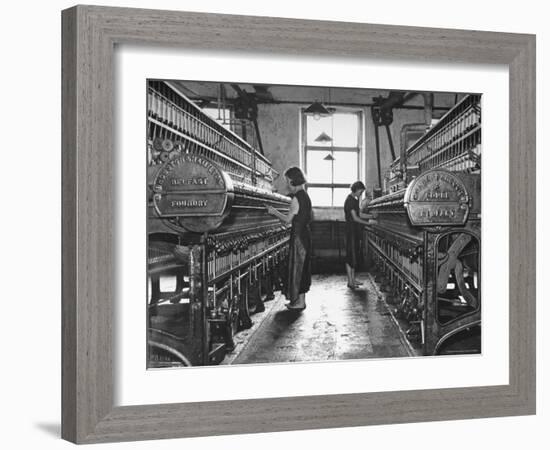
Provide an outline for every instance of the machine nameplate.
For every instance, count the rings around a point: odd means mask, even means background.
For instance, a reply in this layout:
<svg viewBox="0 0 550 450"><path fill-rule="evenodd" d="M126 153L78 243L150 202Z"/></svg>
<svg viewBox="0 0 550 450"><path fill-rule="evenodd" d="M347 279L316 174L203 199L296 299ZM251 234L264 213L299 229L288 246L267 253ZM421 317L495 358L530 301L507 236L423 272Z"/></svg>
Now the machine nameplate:
<svg viewBox="0 0 550 450"><path fill-rule="evenodd" d="M467 221L470 205L470 199L466 188L459 176L444 170L433 170L419 175L408 187L404 198L404 202L412 225L417 226L462 225Z"/></svg>
<svg viewBox="0 0 550 450"><path fill-rule="evenodd" d="M173 217L222 216L226 211L228 192L231 188L231 181L216 165L207 159L197 155L189 154L184 154L167 162L159 171L154 181L153 187L154 193L153 197L155 209L160 217Z"/></svg>

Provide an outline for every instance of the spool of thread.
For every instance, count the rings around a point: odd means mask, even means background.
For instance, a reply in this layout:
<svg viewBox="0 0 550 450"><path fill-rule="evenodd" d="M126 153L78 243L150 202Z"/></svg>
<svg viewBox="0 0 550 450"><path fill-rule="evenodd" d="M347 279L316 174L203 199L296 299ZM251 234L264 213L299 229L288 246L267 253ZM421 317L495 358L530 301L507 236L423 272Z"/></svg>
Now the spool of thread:
<svg viewBox="0 0 550 450"><path fill-rule="evenodd" d="M153 148L158 151L162 151L163 149L163 139L159 137L155 137L153 141Z"/></svg>
<svg viewBox="0 0 550 450"><path fill-rule="evenodd" d="M174 143L169 139L164 139L162 142L162 150L168 152L172 151L174 147Z"/></svg>

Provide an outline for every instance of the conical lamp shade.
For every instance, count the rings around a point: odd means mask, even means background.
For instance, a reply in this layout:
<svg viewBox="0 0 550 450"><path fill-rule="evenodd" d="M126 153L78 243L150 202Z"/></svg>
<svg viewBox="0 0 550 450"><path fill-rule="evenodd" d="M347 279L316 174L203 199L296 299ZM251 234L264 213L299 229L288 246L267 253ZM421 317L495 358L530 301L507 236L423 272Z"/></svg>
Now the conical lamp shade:
<svg viewBox="0 0 550 450"><path fill-rule="evenodd" d="M323 158L324 160L329 161L334 161L335 159L333 155L329 153L328 155Z"/></svg>
<svg viewBox="0 0 550 450"><path fill-rule="evenodd" d="M315 140L315 142L332 142L332 138L329 136L324 132L322 132Z"/></svg>
<svg viewBox="0 0 550 450"><path fill-rule="evenodd" d="M311 114L315 115L324 116L330 115L330 112L320 103L316 101L310 105L305 111L306 114Z"/></svg>

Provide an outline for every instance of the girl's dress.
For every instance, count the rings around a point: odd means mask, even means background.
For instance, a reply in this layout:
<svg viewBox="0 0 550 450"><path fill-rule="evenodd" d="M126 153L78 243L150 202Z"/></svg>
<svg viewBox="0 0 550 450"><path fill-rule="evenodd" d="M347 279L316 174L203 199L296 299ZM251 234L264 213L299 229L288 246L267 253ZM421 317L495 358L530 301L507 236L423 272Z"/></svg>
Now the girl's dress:
<svg viewBox="0 0 550 450"><path fill-rule="evenodd" d="M359 200L350 194L345 201L344 208L346 224L346 263L352 268L357 268L360 261L361 237L361 225L353 221L352 212L354 209L359 217Z"/></svg>
<svg viewBox="0 0 550 450"><path fill-rule="evenodd" d="M309 291L311 284L311 254L312 250L311 239L310 223L312 219L312 208L310 198L305 190L301 190L294 194L299 204L299 211L293 218L290 239L288 262L286 286L284 294L289 299L291 304L296 302L299 295Z"/></svg>

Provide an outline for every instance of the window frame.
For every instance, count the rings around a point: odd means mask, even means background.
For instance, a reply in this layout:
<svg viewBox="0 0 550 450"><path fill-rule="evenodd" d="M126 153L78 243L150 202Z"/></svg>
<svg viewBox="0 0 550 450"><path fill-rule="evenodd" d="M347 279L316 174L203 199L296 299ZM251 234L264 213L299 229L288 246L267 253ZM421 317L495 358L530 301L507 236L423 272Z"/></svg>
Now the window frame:
<svg viewBox="0 0 550 450"><path fill-rule="evenodd" d="M340 107L333 108L332 114L348 114L357 116L358 123L357 134L357 147L327 146L322 146L308 145L307 138L307 118L309 115L305 113L305 106L300 112L301 152L301 156L300 160L302 170L308 175L307 161L308 151L332 151L335 155L339 152L348 152L357 153L357 171L356 178L348 183L307 183L306 189L313 188L331 188L331 206L320 206L313 204L313 207L320 208L343 208L343 205L334 205L334 189L341 188L349 188L350 184L357 180L361 180L364 172L364 156L365 149L364 128L364 113L363 109Z"/></svg>

